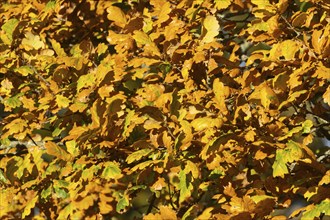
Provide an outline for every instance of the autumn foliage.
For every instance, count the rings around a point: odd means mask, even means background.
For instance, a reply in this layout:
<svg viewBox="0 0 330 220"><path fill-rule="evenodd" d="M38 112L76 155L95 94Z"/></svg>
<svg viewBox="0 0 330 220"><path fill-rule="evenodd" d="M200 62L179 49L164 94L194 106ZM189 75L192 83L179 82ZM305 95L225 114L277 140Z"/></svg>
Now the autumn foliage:
<svg viewBox="0 0 330 220"><path fill-rule="evenodd" d="M87 0L9 0L0 2L0 96L6 115L0 123L1 140L0 159L0 219L109 219L181 219L286 219L273 211L288 207L296 195L303 197L310 203L290 216L302 215L302 219L317 219L330 214L330 182L329 159L322 150L310 147L316 137L329 138L330 96L330 0L174 0L170 1L160 0L97 1ZM22 144L9 147L14 140Z"/></svg>

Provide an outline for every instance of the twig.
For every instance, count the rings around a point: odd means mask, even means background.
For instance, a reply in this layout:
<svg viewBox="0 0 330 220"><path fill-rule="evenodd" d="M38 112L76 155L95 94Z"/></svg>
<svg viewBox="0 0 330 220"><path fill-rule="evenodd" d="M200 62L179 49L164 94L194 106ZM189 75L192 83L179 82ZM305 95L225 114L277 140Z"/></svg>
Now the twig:
<svg viewBox="0 0 330 220"><path fill-rule="evenodd" d="M151 212L153 207L154 207L154 203L156 199L156 197L155 193L153 193L149 206L147 210L146 215L147 215Z"/></svg>
<svg viewBox="0 0 330 220"><path fill-rule="evenodd" d="M295 37L298 37L302 34L294 28L287 20L282 14L281 17L289 27L289 28L295 32L297 36Z"/></svg>

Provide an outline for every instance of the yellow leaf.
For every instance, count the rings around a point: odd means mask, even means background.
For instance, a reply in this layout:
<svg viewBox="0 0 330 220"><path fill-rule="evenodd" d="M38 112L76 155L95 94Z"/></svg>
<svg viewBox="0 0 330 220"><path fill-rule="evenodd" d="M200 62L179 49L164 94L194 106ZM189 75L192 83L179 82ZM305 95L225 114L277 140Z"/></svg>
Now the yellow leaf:
<svg viewBox="0 0 330 220"><path fill-rule="evenodd" d="M100 198L100 202L98 204L100 211L101 214L106 214L110 212L114 209L112 205L110 204L114 199L115 198L108 196L110 195L106 195L102 193L100 193L99 196Z"/></svg>
<svg viewBox="0 0 330 220"><path fill-rule="evenodd" d="M58 94L57 96L56 94L56 102L58 106L58 107L63 108L65 108L69 106L70 102L70 100L62 95Z"/></svg>
<svg viewBox="0 0 330 220"><path fill-rule="evenodd" d="M256 134L254 130L250 130L245 134L244 138L245 136L245 140L249 142L253 142L255 139Z"/></svg>
<svg viewBox="0 0 330 220"><path fill-rule="evenodd" d="M184 144L191 142L193 138L191 125L190 124L188 121L184 120L180 121L182 131L184 132L185 136L183 140L182 141L182 145L186 145ZM183 148L182 150L184 150Z"/></svg>
<svg viewBox="0 0 330 220"><path fill-rule="evenodd" d="M275 93L274 92L267 84L268 83L264 83L260 85L256 87L255 86L255 91L249 96L249 100L256 99L261 101L262 106L264 106L267 110L272 102L274 104L276 105L278 104L278 100Z"/></svg>
<svg viewBox="0 0 330 220"><path fill-rule="evenodd" d="M43 48L45 46L43 42L41 41L39 36L38 35L34 35L30 32L28 32L25 34L25 38L22 40L22 44L25 50L29 51L34 49L37 50Z"/></svg>
<svg viewBox="0 0 330 220"><path fill-rule="evenodd" d="M3 129L7 129L9 131L7 132L9 135L22 132L28 125L27 126L27 121L19 118L18 119L14 119L11 123L6 124L3 128Z"/></svg>
<svg viewBox="0 0 330 220"><path fill-rule="evenodd" d="M161 218L163 220L168 220L168 219L172 220L176 220L177 218L176 213L173 209L168 206L165 206L163 205L159 207Z"/></svg>
<svg viewBox="0 0 330 220"><path fill-rule="evenodd" d="M272 60L277 60L282 58L282 57L286 60L294 60L296 52L298 52L300 47L298 43L296 41L292 40L286 40L282 42L274 45L273 44L273 48L270 50L269 55L269 59Z"/></svg>
<svg viewBox="0 0 330 220"><path fill-rule="evenodd" d="M105 85L103 86L98 89L98 93L102 99L105 99L106 97L110 97L111 92L114 91L114 86L112 85Z"/></svg>
<svg viewBox="0 0 330 220"><path fill-rule="evenodd" d="M160 214L156 213L154 214L150 213L147 215L143 216L143 220L162 220L162 218Z"/></svg>
<svg viewBox="0 0 330 220"><path fill-rule="evenodd" d="M212 211L214 208L215 207L209 207L205 209L202 213L202 214L197 217L197 220L212 219L213 214Z"/></svg>
<svg viewBox="0 0 330 220"><path fill-rule="evenodd" d="M325 104L326 102L329 106L330 104L330 87L329 85L326 91L323 95L322 97L323 97Z"/></svg>
<svg viewBox="0 0 330 220"><path fill-rule="evenodd" d="M99 105L97 104L99 104L96 100L93 104L92 108L90 109L92 121L91 128L96 128L100 127L100 119L98 115L98 109Z"/></svg>
<svg viewBox="0 0 330 220"><path fill-rule="evenodd" d="M213 91L215 95L215 98L218 104L218 108L220 109L223 114L227 114L228 111L227 108L225 101L225 99L229 96L230 92L230 91L229 87L224 85L218 78L216 78L213 83Z"/></svg>
<svg viewBox="0 0 330 220"><path fill-rule="evenodd" d="M144 45L153 43L152 41L147 34L142 31L137 30L132 33L134 33L133 37L137 43L138 44Z"/></svg>
<svg viewBox="0 0 330 220"><path fill-rule="evenodd" d="M106 162L104 165L105 168L104 169L101 175L101 177L107 180L114 179L118 179L122 177L124 175L121 172L121 170L118 164L114 162Z"/></svg>
<svg viewBox="0 0 330 220"><path fill-rule="evenodd" d="M107 8L107 14L108 12L107 18L112 21L114 21L116 25L122 28L125 27L125 26L127 22L124 12L118 7L114 6L111 6Z"/></svg>
<svg viewBox="0 0 330 220"><path fill-rule="evenodd" d="M12 89L14 88L12 82L7 79L9 78L6 78L2 80L1 83L0 92L1 94L6 93L4 94L8 95L10 94Z"/></svg>
<svg viewBox="0 0 330 220"><path fill-rule="evenodd" d="M75 207L79 207L80 210L86 210L94 204L94 198L93 198L94 196L93 195L89 195L85 197L81 200L79 201L75 201L73 202L75 206Z"/></svg>
<svg viewBox="0 0 330 220"><path fill-rule="evenodd" d="M172 139L170 135L169 136L167 131L165 131L164 133L163 131L162 139L163 143L166 148L168 153L171 154L173 150L173 143Z"/></svg>
<svg viewBox="0 0 330 220"><path fill-rule="evenodd" d="M184 170L186 174L187 174L191 172L192 176L196 179L198 179L200 172L198 166L194 163L189 160L187 160L186 165Z"/></svg>
<svg viewBox="0 0 330 220"><path fill-rule="evenodd" d="M192 127L197 131L201 131L208 128L215 127L221 127L222 123L222 120L218 118L214 118L202 117L203 118L198 118L193 120L191 123Z"/></svg>
<svg viewBox="0 0 330 220"><path fill-rule="evenodd" d="M158 180L151 186L151 190L152 189L156 191L159 191L163 189L163 188L167 186L167 183L166 183L164 178L160 177L158 177Z"/></svg>
<svg viewBox="0 0 330 220"><path fill-rule="evenodd" d="M252 3L258 6L257 9L265 9L270 11L268 12L272 12L271 8L272 9L275 10L275 9L271 3L270 4L269 0L251 0Z"/></svg>
<svg viewBox="0 0 330 220"><path fill-rule="evenodd" d="M219 10L228 8L229 5L231 5L231 0L214 0L216 8Z"/></svg>
<svg viewBox="0 0 330 220"><path fill-rule="evenodd" d="M262 160L266 158L267 156L268 155L260 150L258 150L255 155L255 159L258 160Z"/></svg>
<svg viewBox="0 0 330 220"><path fill-rule="evenodd" d="M35 195L33 199L28 200L26 204L25 205L24 210L22 214L22 218L25 219L25 217L29 216L31 212L31 209L35 207L36 202L38 201L39 197L38 195Z"/></svg>
<svg viewBox="0 0 330 220"><path fill-rule="evenodd" d="M166 2L161 6L159 15L158 16L158 20L154 23L158 24L161 24L165 22L169 19L169 14L171 11L171 6L170 2Z"/></svg>
<svg viewBox="0 0 330 220"><path fill-rule="evenodd" d="M61 49L61 44L57 42L57 41L53 39L49 39L52 45L53 50L55 50L56 54L59 56L67 56L64 50L63 49L62 47Z"/></svg>
<svg viewBox="0 0 330 220"><path fill-rule="evenodd" d="M18 99L23 103L24 108L26 108L30 111L33 111L35 109L35 105L34 107L35 104L34 100L26 97L27 96L23 96Z"/></svg>
<svg viewBox="0 0 330 220"><path fill-rule="evenodd" d="M330 170L328 170L324 176L323 176L318 185L322 185L325 184L325 185L330 183Z"/></svg>
<svg viewBox="0 0 330 220"><path fill-rule="evenodd" d="M132 162L138 161L143 157L147 156L151 151L152 153L152 149L146 148L144 149L142 149L134 152L128 155L127 159L126 157L126 162L129 164L134 163Z"/></svg>
<svg viewBox="0 0 330 220"><path fill-rule="evenodd" d="M275 101L277 100L275 99L277 99L275 94L272 89L264 84L265 85L261 90L261 104L267 109L268 109L271 103Z"/></svg>
<svg viewBox="0 0 330 220"><path fill-rule="evenodd" d="M45 143L45 146L47 154L54 156L65 161L67 161L71 159L70 153L69 155L63 148L62 148L53 142L49 141Z"/></svg>
<svg viewBox="0 0 330 220"><path fill-rule="evenodd" d="M79 149L75 140L69 140L71 141L66 141L65 144L68 152L73 156L77 156L79 153Z"/></svg>
<svg viewBox="0 0 330 220"><path fill-rule="evenodd" d="M17 72L23 76L27 76L32 74L35 72L28 66L21 66L17 68L16 67L15 72Z"/></svg>
<svg viewBox="0 0 330 220"><path fill-rule="evenodd" d="M324 66L322 62L319 62L317 66L317 68L315 72L312 76L313 77L315 77L319 79L329 80L330 78L330 68L329 68L325 66Z"/></svg>
<svg viewBox="0 0 330 220"><path fill-rule="evenodd" d="M208 43L212 42L219 33L220 26L216 17L210 15L206 17L203 22L203 27L205 28L206 32L206 34L204 30L205 35L203 34L204 36L202 40L202 43Z"/></svg>

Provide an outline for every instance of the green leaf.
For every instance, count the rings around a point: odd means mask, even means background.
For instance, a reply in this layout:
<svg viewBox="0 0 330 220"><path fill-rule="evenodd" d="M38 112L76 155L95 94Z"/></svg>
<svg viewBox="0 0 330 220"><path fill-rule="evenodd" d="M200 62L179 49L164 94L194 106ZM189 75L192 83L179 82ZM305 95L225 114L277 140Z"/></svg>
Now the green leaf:
<svg viewBox="0 0 330 220"><path fill-rule="evenodd" d="M187 178L187 176L184 170L180 170L179 175L179 191L180 189L179 203L180 203L184 202L187 198L191 196L191 191L193 187L191 183Z"/></svg>
<svg viewBox="0 0 330 220"><path fill-rule="evenodd" d="M72 141L67 141L66 144L67 151L73 156L75 156L79 155L79 148L76 146L77 144L75 140L70 140Z"/></svg>
<svg viewBox="0 0 330 220"><path fill-rule="evenodd" d="M8 179L6 178L1 168L0 170L0 182L7 184L9 183Z"/></svg>
<svg viewBox="0 0 330 220"><path fill-rule="evenodd" d="M277 150L276 151L276 158L274 164L272 165L273 171L273 177L280 177L284 178L284 175L289 173L289 172L286 165L287 160L286 160L284 151L283 149L279 149Z"/></svg>
<svg viewBox="0 0 330 220"><path fill-rule="evenodd" d="M311 120L307 120L303 122L302 127L303 130L302 133L307 134L305 133L310 133L310 131L313 126L313 122Z"/></svg>
<svg viewBox="0 0 330 220"><path fill-rule="evenodd" d="M18 94L10 98L5 99L4 102L5 105L10 107L11 108L16 108L21 106L22 104L22 103L19 98L24 94Z"/></svg>
<svg viewBox="0 0 330 220"><path fill-rule="evenodd" d="M107 180L114 179L118 179L122 177L121 169L119 167L116 163L112 162L107 162L105 165L105 167L101 175L101 177Z"/></svg>
<svg viewBox="0 0 330 220"><path fill-rule="evenodd" d="M129 198L125 193L119 200L116 206L116 210L118 213L122 213L126 208L129 204Z"/></svg>
<svg viewBox="0 0 330 220"><path fill-rule="evenodd" d="M47 199L52 193L52 185L50 185L47 189L43 189L41 193L41 198L43 199Z"/></svg>
<svg viewBox="0 0 330 220"><path fill-rule="evenodd" d="M55 192L56 196L56 197L64 199L68 197L69 195L66 191L65 189L58 187L54 187Z"/></svg>
<svg viewBox="0 0 330 220"><path fill-rule="evenodd" d="M330 208L329 210L330 204L330 199L325 199L320 204L314 205L316 206L312 209L308 211L304 212L302 217L301 220L305 220L314 219L315 217L319 217L322 213L329 217L330 213Z"/></svg>
<svg viewBox="0 0 330 220"><path fill-rule="evenodd" d="M284 150L284 156L286 160L286 162L292 162L297 161L303 157L303 151L302 151L300 146L299 143L289 140L287 144L286 144L287 146Z"/></svg>
<svg viewBox="0 0 330 220"><path fill-rule="evenodd" d="M5 30L5 35L0 35L1 40L6 44L9 45L12 43L13 37L13 33L19 22L20 21L15 18L9 20L4 24L3 24L1 28L4 32Z"/></svg>
<svg viewBox="0 0 330 220"><path fill-rule="evenodd" d="M147 149L142 149L138 151L132 153L126 158L126 162L129 164L134 163L132 162L137 161L139 160L143 157L148 155L152 150L153 149L151 149L145 148Z"/></svg>
<svg viewBox="0 0 330 220"><path fill-rule="evenodd" d="M78 92L83 88L92 87L95 83L95 77L93 73L91 73L84 75L80 76L77 82L77 92Z"/></svg>

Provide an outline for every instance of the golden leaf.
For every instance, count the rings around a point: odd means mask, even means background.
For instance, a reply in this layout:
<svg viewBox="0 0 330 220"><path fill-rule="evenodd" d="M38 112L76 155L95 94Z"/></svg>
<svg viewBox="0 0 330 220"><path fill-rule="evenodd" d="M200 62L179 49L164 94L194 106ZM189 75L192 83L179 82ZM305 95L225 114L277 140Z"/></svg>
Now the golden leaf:
<svg viewBox="0 0 330 220"><path fill-rule="evenodd" d="M223 123L221 119L217 118L214 118L202 117L200 118L194 119L191 123L192 127L197 131L201 131L208 128L215 127L220 128Z"/></svg>
<svg viewBox="0 0 330 220"><path fill-rule="evenodd" d="M65 161L69 161L71 159L71 155L64 150L64 149L53 142L49 141L45 143L45 146L47 154L54 156Z"/></svg>
<svg viewBox="0 0 330 220"><path fill-rule="evenodd" d="M219 10L228 8L229 5L231 5L231 0L214 0L215 4L215 7Z"/></svg>
<svg viewBox="0 0 330 220"><path fill-rule="evenodd" d="M151 189L158 191L162 190L163 188L167 186L167 183L166 183L164 178L160 177L158 177L158 179L151 187Z"/></svg>
<svg viewBox="0 0 330 220"><path fill-rule="evenodd" d="M265 159L268 155L262 151L260 150L258 150L255 155L255 159L257 160L261 160Z"/></svg>
<svg viewBox="0 0 330 220"><path fill-rule="evenodd" d="M327 103L330 107L330 86L328 86L326 91L323 95L322 97L323 97L325 103Z"/></svg>
<svg viewBox="0 0 330 220"><path fill-rule="evenodd" d="M165 3L161 6L159 15L158 16L158 20L154 23L157 24L161 24L165 22L169 19L169 14L171 11L171 6L170 2L166 2L165 0Z"/></svg>
<svg viewBox="0 0 330 220"><path fill-rule="evenodd" d="M229 87L224 85L219 79L220 78L216 78L213 83L213 91L215 95L215 98L219 107L217 107L221 110L222 114L227 114L228 111L227 108L225 101L225 99L229 96L230 92L230 91Z"/></svg>
<svg viewBox="0 0 330 220"><path fill-rule="evenodd" d="M115 25L120 26L118 27L124 28L127 22L124 12L118 7L114 6L109 6L106 11L107 11L108 15L107 16L108 19L115 22Z"/></svg>

